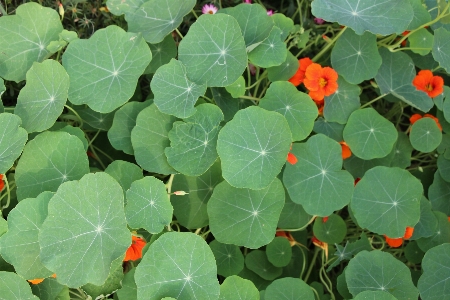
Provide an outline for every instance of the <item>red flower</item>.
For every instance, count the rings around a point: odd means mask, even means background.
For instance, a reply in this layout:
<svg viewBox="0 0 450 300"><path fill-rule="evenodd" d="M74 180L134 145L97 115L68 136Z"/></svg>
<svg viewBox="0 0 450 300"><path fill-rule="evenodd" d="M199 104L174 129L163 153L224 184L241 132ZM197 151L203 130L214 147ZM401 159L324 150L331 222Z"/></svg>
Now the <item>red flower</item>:
<svg viewBox="0 0 450 300"><path fill-rule="evenodd" d="M415 228L407 226L405 230L404 236L399 238L390 238L385 235L384 236L386 241L390 247L395 248L402 246L403 240L407 240L411 238L413 234Z"/></svg>
<svg viewBox="0 0 450 300"><path fill-rule="evenodd" d="M5 184L4 183L3 178L3 174L0 174L0 193L3 189Z"/></svg>
<svg viewBox="0 0 450 300"><path fill-rule="evenodd" d="M340 146L341 144L342 152L342 157L344 160L350 157L351 157L352 153L350 149L347 144L343 141L339 142Z"/></svg>
<svg viewBox="0 0 450 300"><path fill-rule="evenodd" d="M325 217L323 217L322 220L323 223L326 223L329 217L327 216Z"/></svg>
<svg viewBox="0 0 450 300"><path fill-rule="evenodd" d="M412 227L408 227L410 226L406 227L405 233L403 237L404 240L407 240L411 238L413 234L414 230L414 228Z"/></svg>
<svg viewBox="0 0 450 300"><path fill-rule="evenodd" d="M337 72L333 69L329 67L322 68L319 64L313 63L306 69L304 83L306 88L310 91L309 95L313 100L318 101L322 101L324 98L324 96L329 96L335 92L338 88L337 80L338 76Z"/></svg>
<svg viewBox="0 0 450 300"><path fill-rule="evenodd" d="M298 161L298 160L295 155L290 152L289 152L287 156L287 161L291 164L293 165L297 163ZM290 150L292 150L292 145L291 143Z"/></svg>
<svg viewBox="0 0 450 300"><path fill-rule="evenodd" d="M141 239L140 237L132 236L132 242L131 246L127 249L125 257L123 261L136 260L142 258L142 250L143 248L146 244L145 240Z"/></svg>
<svg viewBox="0 0 450 300"><path fill-rule="evenodd" d="M290 233L291 232L280 231L276 231L275 237L283 237L287 239L288 239L289 243L290 243L291 247L293 246L297 243Z"/></svg>
<svg viewBox="0 0 450 300"><path fill-rule="evenodd" d="M311 59L307 57L306 57L299 60L299 68L298 68L296 73L288 80L290 82L296 86L300 85L303 81L305 77L305 74L307 67L313 63Z"/></svg>
<svg viewBox="0 0 450 300"><path fill-rule="evenodd" d="M413 80L412 84L416 87L416 89L420 90L428 94L429 97L433 98L443 93L443 88L444 82L442 77L438 76L433 76L433 73L429 70L421 70L416 76Z"/></svg>

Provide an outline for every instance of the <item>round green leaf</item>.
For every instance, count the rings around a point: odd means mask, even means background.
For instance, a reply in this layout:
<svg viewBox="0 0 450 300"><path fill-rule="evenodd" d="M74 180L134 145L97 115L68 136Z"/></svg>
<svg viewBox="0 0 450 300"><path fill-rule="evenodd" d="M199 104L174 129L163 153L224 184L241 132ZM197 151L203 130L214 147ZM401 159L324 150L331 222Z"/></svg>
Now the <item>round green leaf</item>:
<svg viewBox="0 0 450 300"><path fill-rule="evenodd" d="M111 13L117 16L119 16L123 14L129 14L134 12L147 0L107 0L106 4L108 8Z"/></svg>
<svg viewBox="0 0 450 300"><path fill-rule="evenodd" d="M17 6L16 15L4 15L0 20L0 35L3 41L0 46L0 76L7 80L18 82L24 80L27 72L31 67L34 61L41 62L52 54L46 49L50 42L55 40L59 40L59 34L63 29L58 13L53 8L43 7L36 3L32 2Z"/></svg>
<svg viewBox="0 0 450 300"><path fill-rule="evenodd" d="M307 213L311 215L324 216L328 216L334 211L340 209L349 203L353 192L354 180L352 176L346 171L342 170L342 152L341 147L338 143L327 137L321 134L317 134L308 139L307 143L294 144L291 151L297 158L298 162L295 165L287 164L283 174L283 182L293 202L301 204Z"/></svg>
<svg viewBox="0 0 450 300"><path fill-rule="evenodd" d="M217 278L217 269L213 253L204 240L199 236L192 233L180 232L172 232L164 234L151 244L147 252L138 266L135 273L135 280L137 287L138 300L159 300L164 296L176 297L176 299L209 299L213 300L219 298L220 287Z"/></svg>
<svg viewBox="0 0 450 300"><path fill-rule="evenodd" d="M443 28L439 28L434 31L434 39L432 53L433 57L439 64L442 67L448 72L450 71L450 44L447 42L450 38L450 32Z"/></svg>
<svg viewBox="0 0 450 300"><path fill-rule="evenodd" d="M325 103L323 113L326 120L330 122L336 122L341 124L345 124L352 112L360 107L360 100L359 96L361 92L359 86L351 84L347 82L341 77L339 77L337 83L338 81L338 88L335 93L330 96L324 98Z"/></svg>
<svg viewBox="0 0 450 300"><path fill-rule="evenodd" d="M350 116L344 129L343 136L345 141L350 148L353 154L365 160L384 157L390 153L397 139L398 135L397 131L392 123L380 115L378 112L371 108L367 108L354 111Z"/></svg>
<svg viewBox="0 0 450 300"><path fill-rule="evenodd" d="M289 34L295 30L294 23L293 19L290 18L281 13L276 13L271 16L271 17L274 23L274 25L282 30L281 34L281 41L285 41Z"/></svg>
<svg viewBox="0 0 450 300"><path fill-rule="evenodd" d="M196 3L196 0L147 0L140 7L132 12L125 14L125 19L128 24L128 30L131 32L141 32L146 41L153 44L163 41L164 37L179 27L183 20L183 17L193 9Z"/></svg>
<svg viewBox="0 0 450 300"><path fill-rule="evenodd" d="M420 293L421 299L425 300L432 299L445 299L450 296L450 288L447 284L450 279L450 244L446 243L435 247L429 250L425 255L422 262L423 273L418 282L418 288Z"/></svg>
<svg viewBox="0 0 450 300"><path fill-rule="evenodd" d="M418 223L414 226L414 230L413 235L411 238L412 240L416 240L423 237L428 237L432 236L435 232L438 225L438 220L433 212L431 208L431 203L423 195L420 201L420 218ZM430 195L430 188L428 192Z"/></svg>
<svg viewBox="0 0 450 300"><path fill-rule="evenodd" d="M196 229L208 225L207 204L216 185L223 180L221 174L220 161L216 161L205 173L197 177L195 176L186 176L182 174L178 174L174 177L172 185L172 191L184 191L189 193L183 196L171 195L171 199L170 199L174 209L174 214L178 222L183 226L189 229Z"/></svg>
<svg viewBox="0 0 450 300"><path fill-rule="evenodd" d="M31 289L29 285L23 278L16 274L12 272L0 271L0 282L2 283L0 286L0 291L1 299L10 300L38 300L38 298L32 294Z"/></svg>
<svg viewBox="0 0 450 300"><path fill-rule="evenodd" d="M428 192L429 199L431 203L433 210L439 211L445 213L446 215L450 215L450 201L448 201L450 193L450 182L445 181L441 176L439 171L436 171L434 175L434 179L432 184L430 186Z"/></svg>
<svg viewBox="0 0 450 300"><path fill-rule="evenodd" d="M162 42L155 44L148 44L153 55L152 59L150 63L147 67L144 73L147 74L155 73L158 68L166 64L170 63L171 59L175 58L177 55L177 47L173 38L172 35L167 35Z"/></svg>
<svg viewBox="0 0 450 300"><path fill-rule="evenodd" d="M409 36L408 39L410 46L412 52L417 53L421 55L425 55L429 53L431 51L434 39L434 36L427 29L423 28L420 29Z"/></svg>
<svg viewBox="0 0 450 300"><path fill-rule="evenodd" d="M315 236L321 241L325 242L329 244L336 244L341 243L344 239L346 235L347 231L347 226L344 220L340 216L335 214L331 214L328 218L326 222L323 221L323 218L319 217L315 219L313 230Z"/></svg>
<svg viewBox="0 0 450 300"><path fill-rule="evenodd" d="M273 27L273 21L271 17L267 15L266 9L261 5L257 3L248 5L247 3L243 3L233 7L231 7L224 10L220 10L219 13L224 13L233 17L237 20L241 31L245 41L245 46L248 47L252 45L260 43L268 37Z"/></svg>
<svg viewBox="0 0 450 300"><path fill-rule="evenodd" d="M85 151L88 151L88 143L86 139L84 131L78 127L74 127L70 125L67 125L55 131L59 131L66 132L74 136L78 137L83 144ZM49 131L53 131L51 129L50 127ZM62 125L66 124L67 123L63 123ZM56 122L55 125L57 124Z"/></svg>
<svg viewBox="0 0 450 300"><path fill-rule="evenodd" d="M261 250L255 250L246 255L245 260L245 264L248 269L254 272L262 278L266 280L273 280L281 275L282 269L271 264L267 257L265 252Z"/></svg>
<svg viewBox="0 0 450 300"><path fill-rule="evenodd" d="M349 263L345 271L345 275L348 288L350 292L354 297L360 293L367 290L388 292L398 299L418 299L418 293L417 288L413 285L410 272L407 266L395 258L391 254L381 251L375 250L370 252L364 251L357 254Z"/></svg>
<svg viewBox="0 0 450 300"><path fill-rule="evenodd" d="M125 198L125 192L130 188L132 183L136 181L144 178L142 169L136 165L132 163L120 160L115 160L106 168L104 172L113 177L121 186L124 193Z"/></svg>
<svg viewBox="0 0 450 300"><path fill-rule="evenodd" d="M267 244L274 238L277 224L284 202L284 191L281 183L276 177L267 188L260 190L255 190L233 187L225 181L216 186L210 199L207 206L207 210L209 217L211 231L216 239L222 243L233 244L250 248L255 249Z"/></svg>
<svg viewBox="0 0 450 300"><path fill-rule="evenodd" d="M54 274L43 266L39 258L39 254L40 250L38 242L38 234L43 222L47 216L47 206L49 201L54 194L50 192L44 192L36 198L31 198L21 201L8 215L8 230L0 239L0 251L1 255L6 261L14 266L16 273L26 279L44 278Z"/></svg>
<svg viewBox="0 0 450 300"><path fill-rule="evenodd" d="M25 198L37 197L42 191L50 191L55 192L61 184L67 181L75 180L79 179L89 172L88 159L82 143L79 138L68 133L64 132L51 132L47 131L38 135L25 146L21 157L16 168L15 176L17 188L17 197L20 201Z"/></svg>
<svg viewBox="0 0 450 300"><path fill-rule="evenodd" d="M266 247L266 252L267 258L274 266L279 267L284 267L288 265L291 260L292 254L292 249L290 243L286 238L282 237L275 237Z"/></svg>
<svg viewBox="0 0 450 300"><path fill-rule="evenodd" d="M170 63L159 68L156 72L151 82L150 87L155 96L154 101L155 104L161 112L181 118L185 118L194 114L196 110L194 105L198 98L204 94L206 90L206 85L199 85L189 80L186 76L186 69L182 62L172 59Z"/></svg>
<svg viewBox="0 0 450 300"><path fill-rule="evenodd" d="M369 32L365 32L361 35L356 33L351 29L347 29L337 41L331 53L331 62L334 69L350 83L355 84L361 83L363 81L375 77L382 62L379 54L375 35Z"/></svg>
<svg viewBox="0 0 450 300"><path fill-rule="evenodd" d="M108 138L111 144L115 149L120 150L130 155L134 154L131 139L131 130L135 127L138 114L145 108L151 104L151 101L141 102L137 102L133 101L125 104L119 109L115 112L112 125L108 131Z"/></svg>
<svg viewBox="0 0 450 300"><path fill-rule="evenodd" d="M244 279L238 276L233 275L225 279L220 288L220 295L219 300L233 300L237 299L244 300L259 300L260 298L258 289L255 286L250 280Z"/></svg>
<svg viewBox="0 0 450 300"><path fill-rule="evenodd" d="M248 58L250 62L257 66L264 68L267 68L280 65L285 61L287 53L286 43L280 38L282 31L278 27L274 26L271 31L268 37L249 53Z"/></svg>
<svg viewBox="0 0 450 300"><path fill-rule="evenodd" d="M170 203L164 183L154 177L149 176L131 183L131 188L126 192L127 203L125 210L127 221L131 228L143 228L147 231L153 234L157 234L163 230L164 226L168 226L172 220L173 207Z"/></svg>
<svg viewBox="0 0 450 300"><path fill-rule="evenodd" d="M345 267L343 272L337 277L337 282L336 287L340 295L344 297L344 299L351 299L352 297L348 289L345 276L345 271L346 267Z"/></svg>
<svg viewBox="0 0 450 300"><path fill-rule="evenodd" d="M265 299L275 299L298 300L315 300L314 294L310 286L307 285L302 279L288 277L275 280L266 288Z"/></svg>
<svg viewBox="0 0 450 300"><path fill-rule="evenodd" d="M372 250L372 246L367 237L363 232L360 237L357 241L351 242L346 241L345 245L343 246L335 244L336 250L334 254L337 258L327 269L327 273L334 267L340 264L340 262L351 259L355 255L363 250L370 251Z"/></svg>
<svg viewBox="0 0 450 300"><path fill-rule="evenodd" d="M253 282L253 283L257 288L260 292L266 288L271 282L262 278L252 271L251 272L248 268L244 267L244 269L237 275L242 278L247 279Z"/></svg>
<svg viewBox="0 0 450 300"><path fill-rule="evenodd" d="M449 242L450 238L450 224L447 217L444 213L435 211L434 213L438 221L438 225L430 237L424 237L417 240L418 245L420 249L424 252L426 252L430 249L436 246Z"/></svg>
<svg viewBox="0 0 450 300"><path fill-rule="evenodd" d="M425 92L417 90L415 86L411 85L413 80L416 75L415 67L411 57L407 54L400 51L396 52L391 52L383 46L379 51L382 58L382 63L377 75L374 77L379 87L382 94L391 94L406 103L424 112L428 112L434 105L433 101Z"/></svg>
<svg viewBox="0 0 450 300"><path fill-rule="evenodd" d="M450 160L445 157L445 155L439 155L437 162L438 169L441 176L445 181L450 182Z"/></svg>
<svg viewBox="0 0 450 300"><path fill-rule="evenodd" d="M186 67L187 77L194 82L201 84L205 83L209 86L219 86L223 87L231 84L237 80L242 74L247 65L247 54L243 37L239 32L240 31L238 23L235 18L224 14L205 14L200 16L196 22L190 28L188 34L185 35L179 45L179 53L178 58Z"/></svg>
<svg viewBox="0 0 450 300"><path fill-rule="evenodd" d="M398 300L394 296L386 292L382 291L364 291L360 293L354 298L352 299L356 300Z"/></svg>
<svg viewBox="0 0 450 300"><path fill-rule="evenodd" d="M109 275L112 261L123 256L131 242L130 233L127 228L123 206L123 196L121 187L109 174L98 172L94 174L86 174L81 180L66 182L60 186L48 205L48 216L42 226L39 236L39 244L41 248L40 257L46 267L57 274L59 282L70 287L78 287L87 283L102 285Z"/></svg>
<svg viewBox="0 0 450 300"><path fill-rule="evenodd" d="M229 244L223 244L214 239L209 245L215 257L217 265L217 274L221 275L225 277L235 275L242 271L244 267L244 257L241 251L238 246Z"/></svg>
<svg viewBox="0 0 450 300"><path fill-rule="evenodd" d="M217 144L217 151L221 160L222 164L223 177L233 186L242 188L261 189L267 187L273 180L280 171L286 160L292 138L288 123L284 117L278 113L267 111L256 106L252 106L237 112L232 121L228 122L219 133Z"/></svg>
<svg viewBox="0 0 450 300"><path fill-rule="evenodd" d="M330 122L323 118L324 117L320 117L315 121L314 125L313 130L316 133L320 133L334 140L339 142L343 140L343 132L345 125L334 122Z"/></svg>
<svg viewBox="0 0 450 300"><path fill-rule="evenodd" d="M391 168L379 166L373 168L365 173L364 177L360 180L356 186L351 203L352 210L357 221L360 226L378 234L384 234L392 238L398 238L403 236L407 226L413 227L418 223L420 216L420 202L423 192L423 188L421 182L407 171L399 168Z"/></svg>
<svg viewBox="0 0 450 300"><path fill-rule="evenodd" d="M412 5L414 16L412 20L407 29L408 30L413 30L424 24L429 22L431 19L430 12L429 14L428 9L432 9L431 7L427 7L423 5L423 1L421 0L410 0L410 4Z"/></svg>
<svg viewBox="0 0 450 300"><path fill-rule="evenodd" d="M292 137L293 141L299 141L305 139L311 132L314 125L314 121L317 117L318 113L317 107L308 95L297 90L297 88L287 81L276 81L278 82L273 82L267 90L265 96L259 101L259 107L266 109L266 110L278 112L285 117L292 133Z"/></svg>
<svg viewBox="0 0 450 300"><path fill-rule="evenodd" d="M168 137L168 133L172 128L172 124L178 119L174 117L160 112L156 106L153 104L140 112L136 119L136 125L131 132L131 140L136 161L142 168L148 171L163 174L171 174L177 172L168 164L166 156L164 154L164 149L169 146L170 142Z"/></svg>
<svg viewBox="0 0 450 300"><path fill-rule="evenodd" d="M390 166L394 155L392 151L388 155L382 158L378 158L369 160L364 160L354 155L344 160L344 168L353 175L354 178L360 178L364 176L365 172L377 166Z"/></svg>
<svg viewBox="0 0 450 300"><path fill-rule="evenodd" d="M404 250L405 258L410 262L414 264L418 264L421 263L422 260L425 253L419 248L416 241L412 241L408 243Z"/></svg>
<svg viewBox="0 0 450 300"><path fill-rule="evenodd" d="M357 34L362 35L366 30L375 34L388 35L394 33L399 34L406 30L413 17L413 10L408 0L391 1L387 2L383 0L364 1L356 0L338 0L331 2L327 0L314 0L311 5L313 15L331 22L337 22L340 24L351 27Z"/></svg>
<svg viewBox="0 0 450 300"><path fill-rule="evenodd" d="M120 300L124 299L131 300L137 300L137 289L136 284L134 279L134 275L136 270L136 268L132 268L130 271L125 274L123 279L122 282L122 288L120 288L117 292L117 296L118 296Z"/></svg>
<svg viewBox="0 0 450 300"><path fill-rule="evenodd" d="M41 300L69 300L70 298L69 292L69 288L57 282L56 278L47 278L39 284L31 286L33 294L37 296Z"/></svg>
<svg viewBox="0 0 450 300"><path fill-rule="evenodd" d="M438 127L436 122L431 118L426 117L417 121L412 125L409 137L410 137L410 141L413 148L419 151L424 152L430 152L434 150L438 147L442 140L442 132Z"/></svg>
<svg viewBox="0 0 450 300"><path fill-rule="evenodd" d="M286 190L285 197L285 203L278 222L278 227L285 229L293 229L300 228L306 225L310 220L312 216L306 213L302 205L295 203L290 199L289 195Z"/></svg>
<svg viewBox="0 0 450 300"><path fill-rule="evenodd" d="M290 79L296 72L299 66L299 64L297 58L289 51L287 51L287 53L285 61L279 65L268 68L267 69L268 78L271 82L280 81L286 81Z"/></svg>
<svg viewBox="0 0 450 300"><path fill-rule="evenodd" d="M245 80L243 76L240 76L235 82L225 87L226 90L230 93L233 98L239 98L239 97L244 95L246 90L245 87Z"/></svg>
<svg viewBox="0 0 450 300"><path fill-rule="evenodd" d="M22 126L29 132L42 131L50 128L61 114L67 99L69 86L69 78L67 72L59 63L54 60L46 60L42 63L35 63L27 73L26 78L26 86L20 91L14 113L20 117L23 121Z"/></svg>
<svg viewBox="0 0 450 300"><path fill-rule="evenodd" d="M0 118L0 174L5 174L12 166L14 162L21 154L28 137L26 130L21 127L20 126L22 122L20 118L13 114L5 113L0 113Z"/></svg>
<svg viewBox="0 0 450 300"><path fill-rule="evenodd" d="M101 285L96 285L88 283L80 288L88 295L95 299L101 299L106 296L114 293L117 289L121 288L122 284L121 283L124 277L123 269L122 264L123 262L121 257L118 258L111 263L111 270L105 282Z"/></svg>
<svg viewBox="0 0 450 300"><path fill-rule="evenodd" d="M217 158L216 143L217 145L217 136L220 129L219 125L224 117L220 109L215 105L207 103L198 106L195 114L181 122L175 122L172 129L169 133L169 138L172 144L165 149L165 154L170 165L178 171L189 176L199 176L208 170Z"/></svg>
<svg viewBox="0 0 450 300"><path fill-rule="evenodd" d="M398 138L393 150L394 151L394 155L391 162L391 167L408 168L411 164L411 157L413 149L409 140L409 138L405 133L399 132L398 134Z"/></svg>
<svg viewBox="0 0 450 300"><path fill-rule="evenodd" d="M144 71L152 56L148 46L139 34L126 32L118 26L111 25L103 29L97 30L88 40L80 39L71 42L64 53L62 63L70 77L69 100L74 104L88 104L90 108L98 112L107 113L112 111L127 102L134 94L138 78ZM105 52L105 48L110 50Z"/></svg>

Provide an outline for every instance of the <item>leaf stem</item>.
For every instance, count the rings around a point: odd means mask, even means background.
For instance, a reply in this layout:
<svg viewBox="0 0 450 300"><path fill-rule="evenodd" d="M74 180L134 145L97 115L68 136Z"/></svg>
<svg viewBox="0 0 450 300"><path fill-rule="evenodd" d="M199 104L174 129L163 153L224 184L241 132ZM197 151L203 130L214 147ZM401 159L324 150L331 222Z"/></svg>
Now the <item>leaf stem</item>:
<svg viewBox="0 0 450 300"><path fill-rule="evenodd" d="M315 56L314 56L312 60L313 62L317 62L318 59L329 50L329 49L337 40L345 31L347 28L348 27L344 27L327 45Z"/></svg>
<svg viewBox="0 0 450 300"><path fill-rule="evenodd" d="M309 267L304 279L303 280L305 283L308 280L313 268L317 258L319 252L319 248L317 247L315 247L315 251Z"/></svg>
<svg viewBox="0 0 450 300"><path fill-rule="evenodd" d="M249 100L260 101L260 99L255 97L249 96L245 96L246 95L238 97L240 98Z"/></svg>
<svg viewBox="0 0 450 300"><path fill-rule="evenodd" d="M180 31L179 31L177 27L175 30L177 33L181 38L182 40L184 38Z"/></svg>
<svg viewBox="0 0 450 300"><path fill-rule="evenodd" d="M303 230L315 220L316 216L312 216L312 217L308 222L308 223L301 227L296 229L278 229L275 231L293 231L293 232L297 231L301 231Z"/></svg>
<svg viewBox="0 0 450 300"><path fill-rule="evenodd" d="M370 105L386 96L388 94L383 94L374 99L368 102L361 106L360 107L359 109L361 109Z"/></svg>
<svg viewBox="0 0 450 300"><path fill-rule="evenodd" d="M82 118L79 115L74 109L67 105L64 105L64 107L68 109L70 111L78 118L79 122L79 127L82 127L84 123Z"/></svg>
<svg viewBox="0 0 450 300"><path fill-rule="evenodd" d="M5 205L3 206L1 210L8 208L10 204L11 197L10 192L10 188L8 180L6 174L4 174L3 178L5 182L7 193L7 201Z"/></svg>

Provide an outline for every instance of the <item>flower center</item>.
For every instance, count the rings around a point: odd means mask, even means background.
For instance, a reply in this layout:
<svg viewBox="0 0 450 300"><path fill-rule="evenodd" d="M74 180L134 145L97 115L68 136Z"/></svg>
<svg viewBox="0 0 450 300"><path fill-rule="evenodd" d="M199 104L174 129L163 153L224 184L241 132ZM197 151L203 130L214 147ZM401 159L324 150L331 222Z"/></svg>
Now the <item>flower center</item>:
<svg viewBox="0 0 450 300"><path fill-rule="evenodd" d="M327 80L323 79L325 78L320 78L319 81L320 88L321 86L322 88L326 86L327 84Z"/></svg>
<svg viewBox="0 0 450 300"><path fill-rule="evenodd" d="M210 14L214 14L215 13L211 10L207 10L209 11L206 13Z"/></svg>
<svg viewBox="0 0 450 300"><path fill-rule="evenodd" d="M430 83L425 86L425 87L427 91L432 91L433 89L433 85L432 87L431 83Z"/></svg>

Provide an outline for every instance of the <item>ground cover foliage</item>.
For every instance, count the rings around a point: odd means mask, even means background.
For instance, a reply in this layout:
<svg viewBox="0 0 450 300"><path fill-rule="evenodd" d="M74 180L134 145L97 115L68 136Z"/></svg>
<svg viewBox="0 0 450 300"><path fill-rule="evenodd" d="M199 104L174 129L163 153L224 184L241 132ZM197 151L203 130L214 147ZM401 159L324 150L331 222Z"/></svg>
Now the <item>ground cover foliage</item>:
<svg viewBox="0 0 450 300"><path fill-rule="evenodd" d="M450 3L444 0L343 0L223 1L165 0L24 1L6 0L0 6L0 205L0 299L250 299L450 299L450 87Z"/></svg>

